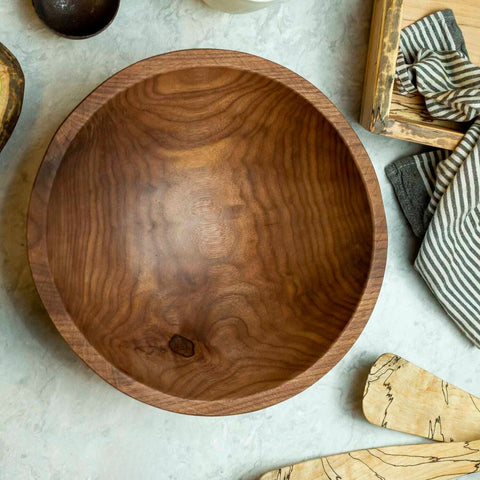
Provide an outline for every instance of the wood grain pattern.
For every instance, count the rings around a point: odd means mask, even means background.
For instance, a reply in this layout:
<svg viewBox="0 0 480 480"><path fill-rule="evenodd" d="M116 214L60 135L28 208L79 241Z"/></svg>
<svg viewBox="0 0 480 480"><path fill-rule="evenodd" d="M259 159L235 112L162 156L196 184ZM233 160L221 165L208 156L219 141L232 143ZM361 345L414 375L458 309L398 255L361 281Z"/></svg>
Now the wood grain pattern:
<svg viewBox="0 0 480 480"><path fill-rule="evenodd" d="M0 152L10 137L15 127L22 108L24 92L24 76L21 68L17 60L13 55L4 45L0 44Z"/></svg>
<svg viewBox="0 0 480 480"><path fill-rule="evenodd" d="M428 145L449 150L453 150L463 136L463 133L435 125L419 124L407 121L395 120L390 120L385 124L385 128L382 134L384 135L409 141L421 144Z"/></svg>
<svg viewBox="0 0 480 480"><path fill-rule="evenodd" d="M467 128L467 124L446 120L439 120L432 118L426 109L424 99L420 95L414 94L403 95L394 90L391 101L389 118L393 120L402 121L407 121L411 124L416 122L421 121L419 125L427 127L430 125L435 128L441 128L451 130L455 132L464 133Z"/></svg>
<svg viewBox="0 0 480 480"><path fill-rule="evenodd" d="M385 124L389 122L390 107L394 88L395 68L399 45L400 35L400 25L403 0L375 0L373 6L373 12L365 77L360 122L364 127L374 133L382 134L385 129Z"/></svg>
<svg viewBox="0 0 480 480"><path fill-rule="evenodd" d="M448 0L377 0L374 5L374 12L372 20L372 32L369 49L361 120L361 124L372 132L418 143L453 150L463 137L468 125L431 118L426 108L423 98L418 95L403 96L394 88L395 66L398 48L398 41L401 29L436 11L451 8L463 33L472 62L480 66L480 3L476 0L459 0L455 2ZM381 58L384 63L379 67ZM392 18L397 19L393 23Z"/></svg>
<svg viewBox="0 0 480 480"><path fill-rule="evenodd" d="M366 418L373 424L443 442L464 441L472 441L480 438L480 399L456 387L400 357L392 354L384 354L373 365L366 384L363 402L363 408Z"/></svg>
<svg viewBox="0 0 480 480"><path fill-rule="evenodd" d="M42 299L56 326L77 354L101 376L123 392L153 405L179 412L209 415L240 413L271 405L298 393L331 369L358 337L373 308L383 276L386 248L386 228L378 184L371 164L356 135L337 110L313 85L286 69L258 57L228 51L196 50L172 53L149 59L122 71L96 90L72 113L53 139L39 172L32 195L28 227L29 256L34 279Z"/></svg>
<svg viewBox="0 0 480 480"><path fill-rule="evenodd" d="M431 480L438 479L447 480L480 471L480 441L470 443L426 444L379 448L375 448L320 458L278 469L261 476L259 480L380 480Z"/></svg>

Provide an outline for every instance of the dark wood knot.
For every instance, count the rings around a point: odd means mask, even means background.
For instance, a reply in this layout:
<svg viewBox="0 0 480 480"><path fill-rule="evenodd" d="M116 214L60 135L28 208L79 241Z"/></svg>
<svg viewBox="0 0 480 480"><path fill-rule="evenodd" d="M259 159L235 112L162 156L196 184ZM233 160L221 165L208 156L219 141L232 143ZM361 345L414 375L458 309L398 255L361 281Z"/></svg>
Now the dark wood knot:
<svg viewBox="0 0 480 480"><path fill-rule="evenodd" d="M170 340L169 343L169 347L172 351L174 353L181 356L188 358L194 356L195 352L195 348L194 343L190 340L180 335L175 334Z"/></svg>

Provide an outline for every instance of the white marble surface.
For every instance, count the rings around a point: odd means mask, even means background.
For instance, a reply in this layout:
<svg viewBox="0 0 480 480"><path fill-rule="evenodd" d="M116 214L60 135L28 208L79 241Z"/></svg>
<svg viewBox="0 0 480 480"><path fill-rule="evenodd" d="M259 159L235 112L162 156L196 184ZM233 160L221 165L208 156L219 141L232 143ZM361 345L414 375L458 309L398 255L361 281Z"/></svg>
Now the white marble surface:
<svg viewBox="0 0 480 480"><path fill-rule="evenodd" d="M27 85L24 109L16 131L0 157L0 479L157 480L252 480L259 474L274 467L307 458L359 448L422 441L414 437L370 426L362 417L359 404L366 371L373 360L383 352L392 351L479 395L480 353L459 332L442 311L411 266L416 248L382 170L388 162L416 149L411 144L370 135L357 124L365 64L372 0L293 0L252 14L233 16L209 10L197 0L123 0L115 23L99 37L75 42L55 36L35 17L30 0L0 0L0 40L14 52L25 70ZM367 149L376 168L384 196L390 238L387 270L383 289L373 316L359 341L335 369L307 391L279 405L252 414L223 418L197 418L168 413L143 404L113 389L93 373L70 351L47 317L34 290L25 253L25 213L34 176L50 138L69 111L100 82L123 67L151 55L191 47L215 47L241 50L257 54L285 65L312 81L335 103L353 125Z"/></svg>

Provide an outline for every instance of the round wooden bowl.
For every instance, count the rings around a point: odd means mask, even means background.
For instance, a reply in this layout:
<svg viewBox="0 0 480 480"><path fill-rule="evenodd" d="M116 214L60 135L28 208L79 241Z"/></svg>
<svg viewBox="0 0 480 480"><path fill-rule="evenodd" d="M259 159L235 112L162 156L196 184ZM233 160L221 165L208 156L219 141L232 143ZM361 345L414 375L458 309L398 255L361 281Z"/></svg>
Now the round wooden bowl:
<svg viewBox="0 0 480 480"><path fill-rule="evenodd" d="M33 0L33 5L40 19L50 28L60 35L66 37L76 39L83 39L91 37L100 33L104 30L112 23L118 12L120 5L120 0Z"/></svg>
<svg viewBox="0 0 480 480"><path fill-rule="evenodd" d="M248 54L217 50L191 50L166 54L137 63L107 80L77 107L55 135L41 166L33 189L28 222L29 258L36 286L51 318L70 346L95 372L118 389L146 403L176 412L207 415L235 414L259 409L289 398L317 381L345 355L364 327L375 304L383 276L387 244L385 220L378 183L372 165L356 134L329 100L309 82L281 66Z"/></svg>

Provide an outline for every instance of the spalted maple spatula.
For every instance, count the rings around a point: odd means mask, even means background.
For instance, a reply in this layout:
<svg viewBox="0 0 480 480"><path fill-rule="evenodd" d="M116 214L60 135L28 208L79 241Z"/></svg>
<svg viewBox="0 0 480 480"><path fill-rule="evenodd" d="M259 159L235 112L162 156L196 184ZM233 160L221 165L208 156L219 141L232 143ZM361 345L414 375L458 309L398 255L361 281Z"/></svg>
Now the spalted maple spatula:
<svg viewBox="0 0 480 480"><path fill-rule="evenodd" d="M335 479L354 480L427 480L438 479L447 480L480 471L480 441L466 443L436 443L379 448L375 448L320 458L275 470L261 476L259 480L331 480Z"/></svg>
<svg viewBox="0 0 480 480"><path fill-rule="evenodd" d="M385 354L380 357L372 367L365 388L363 402L363 409L366 419L376 425L395 430L420 436L434 440L446 442L461 441L470 441L480 439L480 399L452 385L402 358L392 354Z"/></svg>

